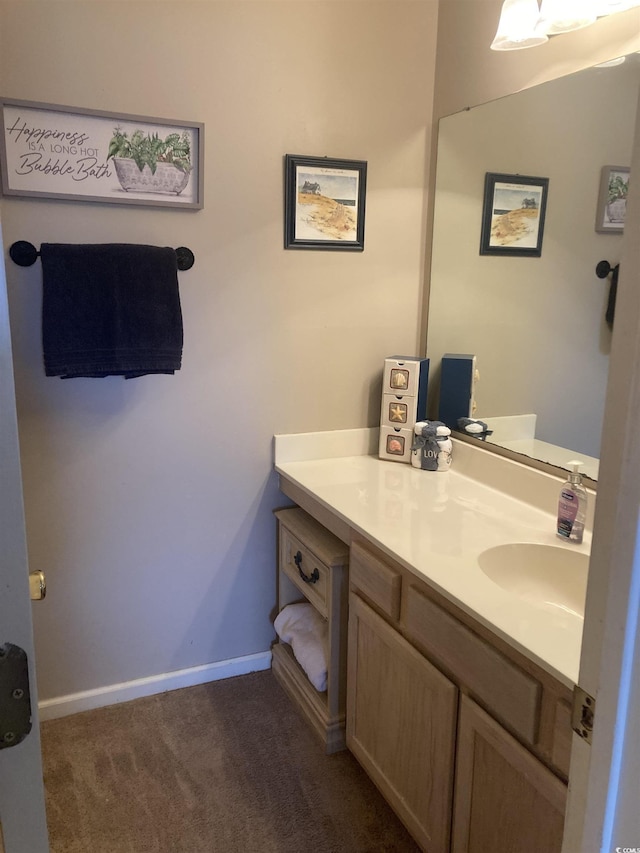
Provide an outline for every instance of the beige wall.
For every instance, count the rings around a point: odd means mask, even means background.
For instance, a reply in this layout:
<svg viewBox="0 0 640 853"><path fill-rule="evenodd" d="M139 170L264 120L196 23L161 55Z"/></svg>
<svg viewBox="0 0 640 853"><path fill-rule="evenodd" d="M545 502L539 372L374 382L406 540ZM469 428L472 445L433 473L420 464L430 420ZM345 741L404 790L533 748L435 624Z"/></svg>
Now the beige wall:
<svg viewBox="0 0 640 853"><path fill-rule="evenodd" d="M379 415L379 375L386 354L417 351L424 264L425 212L437 7L435 3L397 2L103 2L0 2L0 77L4 96L107 110L205 122L205 209L194 212L5 198L2 210L5 247L19 239L41 242L136 242L191 247L196 267L179 275L186 336L182 371L172 377L64 381L43 377L40 337L41 269L7 265L31 567L48 571L50 595L34 612L41 699L267 650L273 635L269 617L275 601L274 507L284 503L271 470L272 434L375 425ZM355 158L369 161L364 253L285 251L282 247L282 156L287 153Z"/></svg>

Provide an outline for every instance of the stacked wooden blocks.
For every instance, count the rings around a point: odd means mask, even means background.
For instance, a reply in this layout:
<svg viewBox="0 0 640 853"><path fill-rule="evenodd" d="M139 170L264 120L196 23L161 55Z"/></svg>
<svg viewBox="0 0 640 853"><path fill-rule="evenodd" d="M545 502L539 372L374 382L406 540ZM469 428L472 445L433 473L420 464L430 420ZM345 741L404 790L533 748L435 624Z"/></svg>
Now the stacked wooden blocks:
<svg viewBox="0 0 640 853"><path fill-rule="evenodd" d="M392 356L385 359L383 375L383 384L379 449L379 458L410 463L415 422L426 419L429 359L412 356Z"/></svg>

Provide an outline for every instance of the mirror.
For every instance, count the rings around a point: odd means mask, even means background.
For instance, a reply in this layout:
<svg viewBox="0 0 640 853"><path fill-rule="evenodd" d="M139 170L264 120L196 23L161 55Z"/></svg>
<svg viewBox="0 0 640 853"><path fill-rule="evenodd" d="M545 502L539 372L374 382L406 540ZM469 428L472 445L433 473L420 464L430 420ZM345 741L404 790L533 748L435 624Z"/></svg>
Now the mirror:
<svg viewBox="0 0 640 853"><path fill-rule="evenodd" d="M602 234L595 229L602 169L609 165L629 167L640 83L640 54L615 67L588 69L441 119L439 127L427 345L433 380L429 410L436 418L441 357L446 353L476 354L478 375L474 394L476 409L473 416L488 423L493 432L485 441L565 469L570 459L582 459L586 475L596 480L611 338L606 316L611 277L599 278L594 270L603 259L613 267L620 262L622 235L618 230ZM485 173L548 178L548 190L540 256L480 254Z"/></svg>

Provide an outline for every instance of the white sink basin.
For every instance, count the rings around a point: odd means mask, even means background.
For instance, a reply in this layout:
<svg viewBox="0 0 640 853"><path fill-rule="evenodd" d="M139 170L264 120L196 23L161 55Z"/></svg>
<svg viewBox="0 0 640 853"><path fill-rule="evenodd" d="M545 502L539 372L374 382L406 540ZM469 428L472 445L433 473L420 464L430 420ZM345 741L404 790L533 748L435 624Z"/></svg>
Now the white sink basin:
<svg viewBox="0 0 640 853"><path fill-rule="evenodd" d="M478 562L482 571L494 582L506 590L534 604L548 608L557 608L580 617L584 614L589 558L587 554L556 546L539 544L515 543L498 546L487 550L479 555Z"/></svg>

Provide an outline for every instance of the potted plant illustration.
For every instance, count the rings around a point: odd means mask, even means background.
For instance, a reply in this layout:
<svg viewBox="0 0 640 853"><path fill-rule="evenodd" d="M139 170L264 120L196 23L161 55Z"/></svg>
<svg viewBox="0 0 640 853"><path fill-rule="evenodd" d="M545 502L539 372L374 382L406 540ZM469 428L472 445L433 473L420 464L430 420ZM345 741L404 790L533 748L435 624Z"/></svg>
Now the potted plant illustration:
<svg viewBox="0 0 640 853"><path fill-rule="evenodd" d="M626 204L628 189L628 177L612 172L610 176L608 186L607 209L607 216L610 222L624 222L626 213Z"/></svg>
<svg viewBox="0 0 640 853"><path fill-rule="evenodd" d="M161 139L157 133L150 134L138 129L130 137L120 127L116 127L109 145L107 160L113 159L117 176L123 190L140 192L180 194L187 184L192 167L190 159L190 143L188 134L174 132Z"/></svg>

